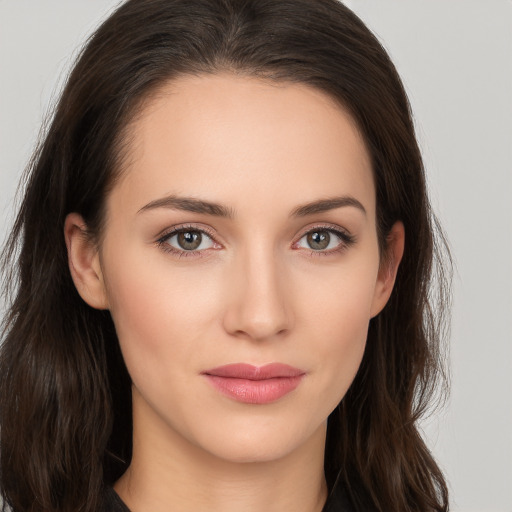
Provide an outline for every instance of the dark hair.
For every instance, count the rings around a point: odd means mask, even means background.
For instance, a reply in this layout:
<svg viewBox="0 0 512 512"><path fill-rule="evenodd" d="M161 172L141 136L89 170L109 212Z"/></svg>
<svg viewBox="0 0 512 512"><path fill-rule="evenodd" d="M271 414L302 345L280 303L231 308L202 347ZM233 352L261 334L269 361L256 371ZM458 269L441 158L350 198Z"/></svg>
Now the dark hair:
<svg viewBox="0 0 512 512"><path fill-rule="evenodd" d="M273 80L309 84L338 101L355 119L371 154L377 194L377 220L380 245L385 252L387 234L395 221L402 220L406 234L405 251L389 303L370 323L367 345L360 369L344 399L329 417L325 464L327 482L330 487L338 474L344 480L357 510L448 511L447 487L441 472L419 434L417 421L434 395L446 388L442 363L443 315L449 298L447 272L440 259L435 234L439 232L428 202L422 160L415 137L409 105L400 79L385 50L355 14L337 0L127 0L92 35L70 75L46 133L29 166L24 198L3 256L6 290L12 299L4 323L0 363L1 493L14 511L95 511L101 487L117 480L130 463L132 422L130 379L123 362L110 313L90 308L78 295L69 272L63 230L65 216L72 211L82 214L92 235L101 238L105 199L121 171L126 129L145 101L158 87L180 75L226 71ZM437 296L432 296L431 283L437 275Z"/></svg>

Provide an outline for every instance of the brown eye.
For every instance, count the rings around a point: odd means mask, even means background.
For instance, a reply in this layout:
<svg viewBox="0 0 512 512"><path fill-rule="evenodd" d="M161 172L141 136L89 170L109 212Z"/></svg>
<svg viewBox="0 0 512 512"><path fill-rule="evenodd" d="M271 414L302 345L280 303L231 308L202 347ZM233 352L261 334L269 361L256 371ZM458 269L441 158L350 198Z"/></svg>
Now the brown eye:
<svg viewBox="0 0 512 512"><path fill-rule="evenodd" d="M198 248L201 244L202 238L202 234L197 231L187 231L185 232L181 232L177 234L177 241L181 249L189 251L190 250L194 250Z"/></svg>
<svg viewBox="0 0 512 512"><path fill-rule="evenodd" d="M177 230L162 238L159 242L161 246L166 246L171 250L178 252L197 252L214 247L214 242L210 236L201 230L193 229L184 229L180 230Z"/></svg>
<svg viewBox="0 0 512 512"><path fill-rule="evenodd" d="M354 236L340 229L319 227L304 234L296 244L296 247L320 253L330 254L349 247L354 244L355 240Z"/></svg>
<svg viewBox="0 0 512 512"><path fill-rule="evenodd" d="M314 231L307 234L307 242L310 248L314 250L323 250L328 247L331 240L331 237L328 231L324 230L320 230L318 231Z"/></svg>

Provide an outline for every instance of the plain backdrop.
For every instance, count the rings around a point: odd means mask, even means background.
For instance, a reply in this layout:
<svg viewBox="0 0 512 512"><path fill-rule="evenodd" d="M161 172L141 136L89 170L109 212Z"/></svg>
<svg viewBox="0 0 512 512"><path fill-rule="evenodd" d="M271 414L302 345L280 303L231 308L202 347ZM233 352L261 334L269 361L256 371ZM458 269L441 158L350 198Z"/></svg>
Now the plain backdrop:
<svg viewBox="0 0 512 512"><path fill-rule="evenodd" d="M346 0L347 4L370 26L390 53L405 83L415 114L418 135L424 154L433 204L448 235L457 268L454 284L454 302L451 347L452 393L447 407L423 423L428 441L446 473L452 493L452 510L463 512L512 512L512 95L512 2L508 0ZM17 181L30 156L45 114L55 98L77 50L98 23L118 2L114 0L0 0L0 235L4 236L12 220Z"/></svg>

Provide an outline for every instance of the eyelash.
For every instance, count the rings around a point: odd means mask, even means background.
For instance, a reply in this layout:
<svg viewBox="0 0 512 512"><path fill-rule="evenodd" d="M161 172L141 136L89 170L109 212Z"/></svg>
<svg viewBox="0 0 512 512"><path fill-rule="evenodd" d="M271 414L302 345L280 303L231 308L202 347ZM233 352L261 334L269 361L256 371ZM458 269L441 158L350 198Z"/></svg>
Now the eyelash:
<svg viewBox="0 0 512 512"><path fill-rule="evenodd" d="M215 243L215 238L212 232L206 228L203 227L199 228L197 226L189 225L184 225L165 232L156 242L158 246L166 253L170 253L180 258L185 257L192 257L197 258L204 257L204 250L194 251L179 250L171 246L167 241L173 236L181 233L192 232L198 232L206 235Z"/></svg>
<svg viewBox="0 0 512 512"><path fill-rule="evenodd" d="M348 249L356 243L356 237L344 230L331 225L319 225L305 231L294 244L295 245L300 242L303 238L309 234L317 232L327 232L334 235L340 239L340 243L334 249L326 250L320 250L306 249L311 257L325 257L340 253Z"/></svg>
<svg viewBox="0 0 512 512"><path fill-rule="evenodd" d="M185 257L191 257L198 258L205 257L204 252L209 249L197 250L179 250L171 246L168 242L169 238L180 233L193 232L198 232L207 235L213 242L217 244L214 234L209 230L203 227L200 228L192 225L183 225L172 229L163 234L155 243L165 252L172 254L180 258ZM310 257L323 257L328 256L342 252L355 244L356 240L355 236L337 227L329 225L318 225L303 233L293 245L298 244L306 235L319 231L325 231L338 237L341 241L335 249L331 249L327 251L323 250L309 250Z"/></svg>

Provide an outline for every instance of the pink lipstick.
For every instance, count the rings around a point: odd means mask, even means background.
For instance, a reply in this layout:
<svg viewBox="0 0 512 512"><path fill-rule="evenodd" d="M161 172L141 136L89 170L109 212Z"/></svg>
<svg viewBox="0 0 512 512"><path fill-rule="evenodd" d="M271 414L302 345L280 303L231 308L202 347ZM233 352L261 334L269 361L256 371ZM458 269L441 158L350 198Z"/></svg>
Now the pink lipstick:
<svg viewBox="0 0 512 512"><path fill-rule="evenodd" d="M295 389L305 375L305 371L280 363L273 363L259 367L242 363L237 363L218 367L202 372L212 386L225 395L239 402L251 404L267 404L278 400Z"/></svg>

